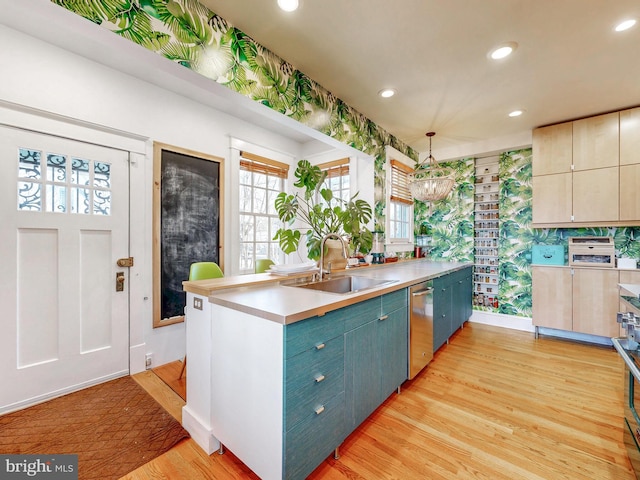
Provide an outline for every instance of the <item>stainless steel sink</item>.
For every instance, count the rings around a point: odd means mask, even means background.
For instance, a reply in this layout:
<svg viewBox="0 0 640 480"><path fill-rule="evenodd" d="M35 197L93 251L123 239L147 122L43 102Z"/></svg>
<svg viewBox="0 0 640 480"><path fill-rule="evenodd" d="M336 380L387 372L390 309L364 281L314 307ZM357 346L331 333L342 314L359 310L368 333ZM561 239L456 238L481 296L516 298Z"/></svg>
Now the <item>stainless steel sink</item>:
<svg viewBox="0 0 640 480"><path fill-rule="evenodd" d="M358 276L340 276L325 280L301 284L293 284L287 286L317 290L325 292L342 294L353 293L396 282L398 280L392 280L376 279Z"/></svg>

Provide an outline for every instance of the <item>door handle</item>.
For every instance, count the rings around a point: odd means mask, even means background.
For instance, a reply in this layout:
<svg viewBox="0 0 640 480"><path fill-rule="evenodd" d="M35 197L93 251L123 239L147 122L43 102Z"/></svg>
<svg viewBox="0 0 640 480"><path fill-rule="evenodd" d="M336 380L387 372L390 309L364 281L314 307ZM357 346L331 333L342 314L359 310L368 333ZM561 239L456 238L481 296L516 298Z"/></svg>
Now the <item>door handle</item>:
<svg viewBox="0 0 640 480"><path fill-rule="evenodd" d="M124 272L117 272L116 275L116 291L119 292L124 291L125 276Z"/></svg>
<svg viewBox="0 0 640 480"><path fill-rule="evenodd" d="M412 296L423 296L427 294L432 293L434 289L430 287L416 292L412 292Z"/></svg>

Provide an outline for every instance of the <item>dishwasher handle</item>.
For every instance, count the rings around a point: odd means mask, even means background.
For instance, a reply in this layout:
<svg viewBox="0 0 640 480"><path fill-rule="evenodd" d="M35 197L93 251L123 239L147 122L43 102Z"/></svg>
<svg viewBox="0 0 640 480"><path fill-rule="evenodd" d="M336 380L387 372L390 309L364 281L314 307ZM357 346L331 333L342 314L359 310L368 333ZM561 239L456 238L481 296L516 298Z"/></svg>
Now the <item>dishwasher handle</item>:
<svg viewBox="0 0 640 480"><path fill-rule="evenodd" d="M421 290L420 290L416 292L412 292L411 295L415 297L418 296L423 296L432 293L434 289L433 287L428 287L428 288Z"/></svg>

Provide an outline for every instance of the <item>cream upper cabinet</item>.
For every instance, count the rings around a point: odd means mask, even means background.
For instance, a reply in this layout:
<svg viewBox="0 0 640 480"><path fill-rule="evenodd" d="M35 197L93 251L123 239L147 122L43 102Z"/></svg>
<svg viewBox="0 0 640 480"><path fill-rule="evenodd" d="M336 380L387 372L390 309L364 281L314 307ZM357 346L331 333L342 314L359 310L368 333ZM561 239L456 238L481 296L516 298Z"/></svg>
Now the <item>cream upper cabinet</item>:
<svg viewBox="0 0 640 480"><path fill-rule="evenodd" d="M640 107L622 111L621 110L620 114L620 221L637 221L640 217Z"/></svg>
<svg viewBox="0 0 640 480"><path fill-rule="evenodd" d="M566 223L571 221L573 203L572 184L572 174L569 173L548 175L533 176L532 181L532 188L533 192L532 203L532 221L534 224L539 223Z"/></svg>
<svg viewBox="0 0 640 480"><path fill-rule="evenodd" d="M631 109L620 112L620 165L640 164L640 107Z"/></svg>
<svg viewBox="0 0 640 480"><path fill-rule="evenodd" d="M535 129L533 133L533 184L532 219L533 227L546 227L629 226L640 225L640 134L640 107Z"/></svg>
<svg viewBox="0 0 640 480"><path fill-rule="evenodd" d="M623 221L637 222L640 217L640 163L629 165L620 165L620 220Z"/></svg>
<svg viewBox="0 0 640 480"><path fill-rule="evenodd" d="M533 176L566 173L571 172L572 158L572 122L564 123L540 128L533 130L533 148L532 152L534 160L532 167Z"/></svg>
<svg viewBox="0 0 640 480"><path fill-rule="evenodd" d="M590 170L574 171L572 176L573 182L572 186L573 190L572 202L573 210L573 221L578 223L589 222L603 222L619 219L619 167L610 167Z"/></svg>
<svg viewBox="0 0 640 480"><path fill-rule="evenodd" d="M573 159L574 171L588 170L607 167L618 167L619 163L619 112L612 113L578 120L573 122Z"/></svg>

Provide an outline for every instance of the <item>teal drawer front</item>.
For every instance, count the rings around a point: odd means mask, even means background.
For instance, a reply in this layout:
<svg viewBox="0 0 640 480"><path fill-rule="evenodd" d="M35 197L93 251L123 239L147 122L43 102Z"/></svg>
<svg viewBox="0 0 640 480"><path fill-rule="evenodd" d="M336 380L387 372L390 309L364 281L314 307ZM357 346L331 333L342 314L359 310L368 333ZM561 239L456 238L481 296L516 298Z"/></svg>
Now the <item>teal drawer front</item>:
<svg viewBox="0 0 640 480"><path fill-rule="evenodd" d="M326 404L316 404L306 414L301 422L285 435L284 478L294 480L304 479L326 458L340 445L346 436L345 427L345 417L344 392L330 399Z"/></svg>
<svg viewBox="0 0 640 480"><path fill-rule="evenodd" d="M379 296L354 305L347 307L343 309L345 320L345 331L350 331L380 317L381 311L381 301Z"/></svg>
<svg viewBox="0 0 640 480"><path fill-rule="evenodd" d="M322 404L344 391L344 341L342 336L326 343L324 348L320 350L313 348L287 360L285 368L285 410L286 414L285 423L285 431L289 430L298 423L318 404Z"/></svg>
<svg viewBox="0 0 640 480"><path fill-rule="evenodd" d="M387 314L393 311L400 309L406 309L408 305L407 289L402 289L397 291L386 294L382 297L382 313Z"/></svg>
<svg viewBox="0 0 640 480"><path fill-rule="evenodd" d="M333 338L344 335L344 310L336 310L319 317L314 317L285 326L284 332L285 338L285 358L290 358L319 344L325 343Z"/></svg>

